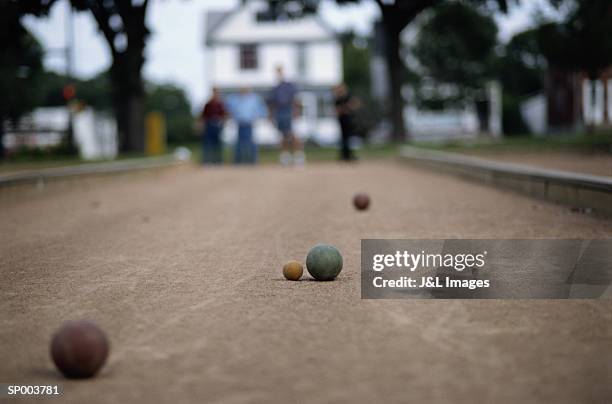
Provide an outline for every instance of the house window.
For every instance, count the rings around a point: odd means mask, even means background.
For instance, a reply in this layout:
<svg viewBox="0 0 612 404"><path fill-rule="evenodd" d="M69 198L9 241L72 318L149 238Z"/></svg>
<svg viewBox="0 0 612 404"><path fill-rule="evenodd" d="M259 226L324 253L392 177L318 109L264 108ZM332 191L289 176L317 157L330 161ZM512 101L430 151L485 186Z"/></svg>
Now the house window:
<svg viewBox="0 0 612 404"><path fill-rule="evenodd" d="M248 70L257 69L258 65L257 50L257 45L251 44L244 44L240 46L240 66L241 70Z"/></svg>
<svg viewBox="0 0 612 404"><path fill-rule="evenodd" d="M317 97L317 114L319 118L327 118L335 116L335 108L334 99L330 92L330 94L319 94Z"/></svg>

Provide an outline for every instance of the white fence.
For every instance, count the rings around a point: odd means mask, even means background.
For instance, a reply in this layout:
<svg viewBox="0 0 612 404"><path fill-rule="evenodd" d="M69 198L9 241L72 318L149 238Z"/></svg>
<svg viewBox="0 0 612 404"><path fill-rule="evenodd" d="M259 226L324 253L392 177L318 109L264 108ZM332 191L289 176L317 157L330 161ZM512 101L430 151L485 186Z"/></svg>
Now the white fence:
<svg viewBox="0 0 612 404"><path fill-rule="evenodd" d="M69 114L66 107L53 107L51 108L38 108L21 119L16 129L8 128L4 137L4 145L7 150L15 150L21 148L45 148L59 145L64 137L68 128ZM88 160L107 159L116 158L118 149L116 123L112 116L87 108L73 114L73 132L81 158Z"/></svg>

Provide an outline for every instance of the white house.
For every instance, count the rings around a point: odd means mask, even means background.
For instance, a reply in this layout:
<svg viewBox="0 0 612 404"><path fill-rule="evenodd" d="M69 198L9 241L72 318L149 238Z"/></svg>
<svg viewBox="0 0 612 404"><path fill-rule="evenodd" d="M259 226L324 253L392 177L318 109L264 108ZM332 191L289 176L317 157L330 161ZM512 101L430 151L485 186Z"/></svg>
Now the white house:
<svg viewBox="0 0 612 404"><path fill-rule="evenodd" d="M342 47L334 31L314 14L293 19L283 15L274 17L268 10L268 3L264 1L249 1L232 10L220 12L208 12L206 16L205 37L207 72L209 82L226 95L238 92L241 87L249 87L267 99L269 90L276 84L276 66L282 66L287 79L297 84L299 91L298 97L302 107L302 115L294 120L294 127L297 135L303 138L309 138L319 143L330 143L338 140L339 128L334 115L331 87L342 81ZM267 120L261 120L255 124L255 136L258 143L270 144L279 142L280 137L272 123ZM226 127L224 138L230 142L235 136L235 126L231 121Z"/></svg>
<svg viewBox="0 0 612 404"><path fill-rule="evenodd" d="M549 133L565 133L583 130L584 125L606 128L612 127L612 66L600 73L596 80L591 80L585 72L572 73L561 70L549 69L546 78L546 87L543 92L532 95L521 103L521 112L523 119L532 133L539 135L545 135Z"/></svg>

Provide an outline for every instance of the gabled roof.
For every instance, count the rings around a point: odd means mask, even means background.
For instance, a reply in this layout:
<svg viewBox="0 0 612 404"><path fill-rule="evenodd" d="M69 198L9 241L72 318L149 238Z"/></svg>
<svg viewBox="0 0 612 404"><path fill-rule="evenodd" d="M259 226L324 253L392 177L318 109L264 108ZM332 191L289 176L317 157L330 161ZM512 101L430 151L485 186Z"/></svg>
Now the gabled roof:
<svg viewBox="0 0 612 404"><path fill-rule="evenodd" d="M310 15L299 18L273 21L257 21L257 14L265 10L266 2L252 1L244 4L233 10L208 12L206 16L205 38L206 44L217 43L271 42L279 41L284 42L303 42L337 40L336 32L328 26L316 15Z"/></svg>
<svg viewBox="0 0 612 404"><path fill-rule="evenodd" d="M206 14L206 19L205 26L206 30L205 35L206 33L206 38L211 38L213 32L217 29L218 25L222 24L225 18L231 15L234 11L211 11Z"/></svg>

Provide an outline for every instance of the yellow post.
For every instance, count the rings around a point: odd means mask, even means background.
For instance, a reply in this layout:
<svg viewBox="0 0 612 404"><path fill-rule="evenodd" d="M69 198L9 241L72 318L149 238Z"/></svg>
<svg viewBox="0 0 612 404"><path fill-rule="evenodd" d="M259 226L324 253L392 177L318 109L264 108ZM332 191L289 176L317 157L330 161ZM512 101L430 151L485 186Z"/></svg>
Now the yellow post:
<svg viewBox="0 0 612 404"><path fill-rule="evenodd" d="M146 115L145 122L146 135L145 150L146 155L151 156L164 154L166 151L166 134L165 119L163 114L159 112L151 112Z"/></svg>

